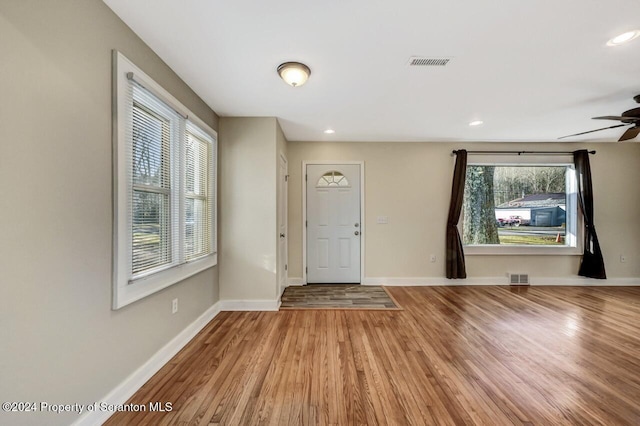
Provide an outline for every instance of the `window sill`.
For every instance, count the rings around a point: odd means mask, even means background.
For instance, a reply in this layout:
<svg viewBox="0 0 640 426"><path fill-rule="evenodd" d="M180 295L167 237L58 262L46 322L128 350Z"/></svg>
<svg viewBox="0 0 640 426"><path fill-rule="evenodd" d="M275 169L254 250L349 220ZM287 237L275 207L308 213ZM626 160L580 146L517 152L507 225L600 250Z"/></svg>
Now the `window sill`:
<svg viewBox="0 0 640 426"><path fill-rule="evenodd" d="M466 245L463 246L464 254L469 256L484 255L527 255L556 256L560 255L569 256L578 256L583 254L582 250L578 247L556 246L530 246L520 245L498 246L488 246Z"/></svg>
<svg viewBox="0 0 640 426"><path fill-rule="evenodd" d="M116 310L188 278L198 273L217 265L217 253L156 273L147 277L141 278L130 284L127 282L119 282L114 289L112 310Z"/></svg>

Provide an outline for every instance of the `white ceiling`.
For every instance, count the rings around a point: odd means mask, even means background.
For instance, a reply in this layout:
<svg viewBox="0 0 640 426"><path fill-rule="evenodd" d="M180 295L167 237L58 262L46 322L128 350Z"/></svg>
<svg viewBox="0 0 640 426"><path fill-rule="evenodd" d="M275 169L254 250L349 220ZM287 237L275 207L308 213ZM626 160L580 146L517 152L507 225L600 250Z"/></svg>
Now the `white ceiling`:
<svg viewBox="0 0 640 426"><path fill-rule="evenodd" d="M638 105L631 99L640 92L640 38L615 48L606 46L608 39L629 30L640 29L640 0L469 0L445 1L423 0L235 0L103 0L220 116L278 116L287 139L295 141L556 141L560 136L612 125L619 122L589 119L601 115L617 115ZM296 89L285 84L276 73L277 66L284 61L301 61L313 70L307 84ZM408 67L410 56L446 57L453 58L446 67ZM623 133L624 127L573 138L564 141L615 141ZM483 126L471 127L467 123L477 119L485 121ZM335 129L335 135L324 135L325 128Z"/></svg>

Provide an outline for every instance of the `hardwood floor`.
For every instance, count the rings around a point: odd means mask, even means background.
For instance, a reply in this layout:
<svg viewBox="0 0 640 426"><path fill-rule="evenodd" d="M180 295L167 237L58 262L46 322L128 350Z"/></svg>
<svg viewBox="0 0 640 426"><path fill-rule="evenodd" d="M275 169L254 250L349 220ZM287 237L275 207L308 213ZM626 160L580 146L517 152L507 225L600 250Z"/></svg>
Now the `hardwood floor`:
<svg viewBox="0 0 640 426"><path fill-rule="evenodd" d="M116 413L107 424L114 425L138 424L161 425L186 424L223 425L383 425L475 424L484 425L551 425L574 424L640 425L640 287L617 288L551 287L513 288L505 287L393 287L388 289L404 311L328 311L222 312L191 343L135 394L129 403L172 402L172 412Z"/></svg>

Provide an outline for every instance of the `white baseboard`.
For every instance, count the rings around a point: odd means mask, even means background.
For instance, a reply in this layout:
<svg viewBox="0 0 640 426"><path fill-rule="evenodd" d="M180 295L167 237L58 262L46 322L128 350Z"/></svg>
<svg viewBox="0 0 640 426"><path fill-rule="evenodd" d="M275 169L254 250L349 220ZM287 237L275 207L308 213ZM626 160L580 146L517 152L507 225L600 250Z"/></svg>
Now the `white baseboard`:
<svg viewBox="0 0 640 426"><path fill-rule="evenodd" d="M280 306L280 300L224 300L219 302L221 305L221 311L277 311Z"/></svg>
<svg viewBox="0 0 640 426"><path fill-rule="evenodd" d="M532 285L545 286L640 286L640 278L620 278L598 279L593 279L576 276L574 277L563 278L533 277L532 280Z"/></svg>
<svg viewBox="0 0 640 426"><path fill-rule="evenodd" d="M379 277L368 277L364 279L363 285L406 286L477 286L500 285L509 285L507 276L499 276L497 277L470 277L466 279L452 279L433 277L395 277L391 278ZM640 286L640 278L610 278L605 280L585 278L580 276L564 277L538 277L530 275L531 285L536 286Z"/></svg>
<svg viewBox="0 0 640 426"><path fill-rule="evenodd" d="M146 362L104 397L99 401L109 404L119 405L123 404L137 391L195 336L202 329L221 311L221 302L217 302L206 311L157 352ZM88 412L80 417L77 421L72 426L97 425L104 423L113 413L108 411L96 411L92 412Z"/></svg>
<svg viewBox="0 0 640 426"><path fill-rule="evenodd" d="M450 280L445 278L433 277L393 277L389 278L385 277L366 277L363 281L362 285L373 285L396 286L449 286L472 285L488 285L495 284L495 280L492 282L487 281L487 283L472 282L468 279L464 280Z"/></svg>
<svg viewBox="0 0 640 426"><path fill-rule="evenodd" d="M467 285L496 285L496 278L481 278L476 282L472 282L472 280L450 280L445 278L433 277L394 277L390 278L384 277L367 277L363 279L362 285L374 285L397 286L444 286ZM301 286L305 285L302 278L289 278L288 283L289 286ZM503 281L507 278L501 278Z"/></svg>

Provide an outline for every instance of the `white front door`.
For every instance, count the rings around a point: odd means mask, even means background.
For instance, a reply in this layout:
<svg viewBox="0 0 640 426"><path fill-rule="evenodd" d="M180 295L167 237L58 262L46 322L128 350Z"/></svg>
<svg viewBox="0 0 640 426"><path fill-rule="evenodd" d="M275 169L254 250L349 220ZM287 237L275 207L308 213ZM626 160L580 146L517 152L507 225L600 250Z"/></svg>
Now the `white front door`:
<svg viewBox="0 0 640 426"><path fill-rule="evenodd" d="M287 213L288 205L287 201L288 189L288 184L287 171L288 173L287 161L282 155L280 158L278 183L279 187L278 212L278 270L278 275L279 297L287 285L288 271L287 223Z"/></svg>
<svg viewBox="0 0 640 426"><path fill-rule="evenodd" d="M307 283L360 283L361 217L360 208L360 165L320 165L308 164L306 169L307 231Z"/></svg>

